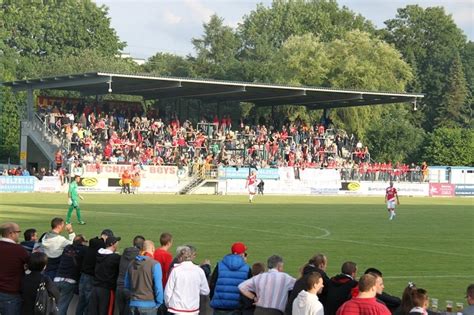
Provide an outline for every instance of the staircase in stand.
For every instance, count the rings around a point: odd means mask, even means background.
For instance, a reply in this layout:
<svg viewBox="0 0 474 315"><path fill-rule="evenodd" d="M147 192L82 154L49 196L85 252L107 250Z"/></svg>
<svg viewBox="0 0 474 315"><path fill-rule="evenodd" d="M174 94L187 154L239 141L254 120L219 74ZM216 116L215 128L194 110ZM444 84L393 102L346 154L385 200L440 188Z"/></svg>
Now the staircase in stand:
<svg viewBox="0 0 474 315"><path fill-rule="evenodd" d="M217 167L213 166L205 168L204 164L199 171L195 175L191 177L189 183L181 189L178 193L182 195L187 194L191 194L199 188L207 184L208 183L212 183L216 188L217 193Z"/></svg>

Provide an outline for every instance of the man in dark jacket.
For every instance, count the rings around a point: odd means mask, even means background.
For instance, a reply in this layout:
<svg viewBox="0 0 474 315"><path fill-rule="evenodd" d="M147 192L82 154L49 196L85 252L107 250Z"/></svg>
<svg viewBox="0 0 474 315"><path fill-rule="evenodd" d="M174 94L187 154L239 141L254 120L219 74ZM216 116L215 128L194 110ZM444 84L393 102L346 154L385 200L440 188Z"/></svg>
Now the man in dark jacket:
<svg viewBox="0 0 474 315"><path fill-rule="evenodd" d="M357 266L355 262L347 261L349 262L344 262L341 268L341 274L338 275L332 278L331 279L328 286L326 304L324 306L324 311L325 315L335 315L339 307L345 302L352 298L358 296L358 282L355 280L357 272Z"/></svg>
<svg viewBox="0 0 474 315"><path fill-rule="evenodd" d="M246 262L246 252L247 248L243 243L237 242L232 245L230 254L226 255L216 266L212 274L210 284L210 305L214 310L214 314L233 314L242 309L240 293L238 285L253 276L250 269Z"/></svg>
<svg viewBox="0 0 474 315"><path fill-rule="evenodd" d="M24 241L20 243L30 255L32 252L34 247L38 240L38 235L36 229L32 228L28 229L24 232Z"/></svg>
<svg viewBox="0 0 474 315"><path fill-rule="evenodd" d="M105 315L113 313L115 301L114 297L117 284L117 279L119 271L120 255L116 253L121 237L109 236L105 242L105 247L98 250L94 275L93 287L90 298L87 315Z"/></svg>
<svg viewBox="0 0 474 315"><path fill-rule="evenodd" d="M90 298L90 295L92 290L95 271L97 253L99 249L105 248L105 242L107 238L113 236L113 232L108 229L104 229L101 234L100 237L96 237L89 240L89 246L86 250L82 266L79 287L79 299L78 304L76 310L76 315L82 315L86 312Z"/></svg>
<svg viewBox="0 0 474 315"><path fill-rule="evenodd" d="M68 245L64 248L56 275L54 279L54 282L60 293L60 297L58 301L59 315L66 315L70 303L76 291L77 291L83 259L87 248L85 238L79 234L74 239L72 245Z"/></svg>
<svg viewBox="0 0 474 315"><path fill-rule="evenodd" d="M124 286L130 293L130 308L132 314L151 314L150 310L155 314L163 303L164 294L163 290L161 265L151 257L153 254L154 250L148 252L145 248L143 255L137 255L128 266L124 282ZM150 241L146 241L151 243L153 249L155 245Z"/></svg>
<svg viewBox="0 0 474 315"><path fill-rule="evenodd" d="M318 296L319 300L323 305L326 303L327 289L329 285L330 279L327 275L325 271L327 267L327 257L323 254L319 253L312 257L304 267L302 273L302 277L298 279L295 283L294 287L289 296L287 306L285 310L285 314L290 315L292 314L292 308L293 302L297 297L300 292L305 289L306 285L306 280L307 276L315 272L319 273L323 280L324 287L322 291Z"/></svg>
<svg viewBox="0 0 474 315"><path fill-rule="evenodd" d="M138 256L143 248L143 246L145 239L142 235L137 235L133 240L133 246L125 249L121 257L119 268L119 275L117 281L116 297L118 309L120 315L126 315L130 314L129 309L130 295L129 291L124 289L124 285L125 277L129 264Z"/></svg>

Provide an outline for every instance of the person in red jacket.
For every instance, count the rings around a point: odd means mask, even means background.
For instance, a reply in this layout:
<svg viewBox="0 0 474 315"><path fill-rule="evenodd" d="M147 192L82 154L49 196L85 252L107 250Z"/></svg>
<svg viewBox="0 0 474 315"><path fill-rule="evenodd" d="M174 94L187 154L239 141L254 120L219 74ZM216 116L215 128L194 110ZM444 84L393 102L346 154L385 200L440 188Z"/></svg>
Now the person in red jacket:
<svg viewBox="0 0 474 315"><path fill-rule="evenodd" d="M383 304L377 301L376 298L377 288L376 283L377 277L370 274L365 274L360 278L358 286L359 290L359 294L354 298L344 303L337 311L336 315L390 315L391 313L387 307Z"/></svg>
<svg viewBox="0 0 474 315"><path fill-rule="evenodd" d="M165 232L160 235L160 242L161 246L154 251L153 258L160 263L162 272L162 283L164 289L168 278L170 268L173 258L172 254L168 251L171 247L173 242L173 238L171 234Z"/></svg>

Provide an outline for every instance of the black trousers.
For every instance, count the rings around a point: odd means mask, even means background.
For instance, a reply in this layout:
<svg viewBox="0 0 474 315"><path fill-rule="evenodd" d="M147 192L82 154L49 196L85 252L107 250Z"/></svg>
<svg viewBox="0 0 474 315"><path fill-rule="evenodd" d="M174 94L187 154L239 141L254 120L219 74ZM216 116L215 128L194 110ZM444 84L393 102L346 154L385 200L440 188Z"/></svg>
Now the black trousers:
<svg viewBox="0 0 474 315"><path fill-rule="evenodd" d="M114 290L94 286L92 290L87 311L87 315L104 315L113 314L114 310L115 298L115 294Z"/></svg>

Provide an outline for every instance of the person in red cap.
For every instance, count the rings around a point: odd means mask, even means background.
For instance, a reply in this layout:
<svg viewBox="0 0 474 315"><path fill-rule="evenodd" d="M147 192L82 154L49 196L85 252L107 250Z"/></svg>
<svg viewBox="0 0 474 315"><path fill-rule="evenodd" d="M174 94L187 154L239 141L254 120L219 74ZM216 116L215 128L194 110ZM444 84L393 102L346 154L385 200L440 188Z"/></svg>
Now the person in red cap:
<svg viewBox="0 0 474 315"><path fill-rule="evenodd" d="M242 306L240 292L238 288L238 285L252 276L251 270L246 262L247 252L246 254L247 248L244 243L238 242L231 245L231 253L224 256L222 260L218 262L212 274L210 282L210 305L214 310L214 314L224 315L225 314L234 314L241 311Z"/></svg>

